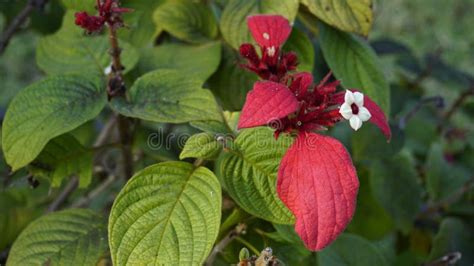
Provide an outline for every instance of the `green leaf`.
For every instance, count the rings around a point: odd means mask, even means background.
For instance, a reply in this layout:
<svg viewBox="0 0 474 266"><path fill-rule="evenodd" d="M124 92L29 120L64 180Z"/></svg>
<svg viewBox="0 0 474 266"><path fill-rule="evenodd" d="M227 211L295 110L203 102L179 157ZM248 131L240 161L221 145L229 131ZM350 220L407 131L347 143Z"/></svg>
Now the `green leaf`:
<svg viewBox="0 0 474 266"><path fill-rule="evenodd" d="M240 111L245 103L247 93L252 89L253 85L258 79L256 75L245 70L238 65L240 58L239 54L237 53L228 46L224 46L222 50L222 61L216 73L209 79L209 86L213 93L214 93L225 110L234 111Z"/></svg>
<svg viewBox="0 0 474 266"><path fill-rule="evenodd" d="M304 32L301 31L294 27L293 30L288 40L283 47L283 50L287 52L291 51L295 52L298 56L299 63L298 68L299 71L303 71L312 72L315 58L315 54L312 42L311 41Z"/></svg>
<svg viewBox="0 0 474 266"><path fill-rule="evenodd" d="M358 33L367 36L371 28L373 20L372 0L302 0L302 3L308 7L309 11L325 22L341 30L345 31Z"/></svg>
<svg viewBox="0 0 474 266"><path fill-rule="evenodd" d="M137 79L129 91L129 101L122 98L115 98L110 102L113 109L126 116L139 118L145 120L157 122L180 123L199 120L213 120L220 121L222 120L218 106L210 90L202 89L202 80L194 77L190 77L181 71L165 69L160 69L149 73Z"/></svg>
<svg viewBox="0 0 474 266"><path fill-rule="evenodd" d="M65 75L48 78L31 85L17 94L11 103L6 113L3 125L2 137L3 149L7 163L12 166L13 172L34 160L48 142L55 137L70 131L98 115L105 105L107 100L103 85L97 80L92 81L83 77L72 75Z"/></svg>
<svg viewBox="0 0 474 266"><path fill-rule="evenodd" d="M209 133L201 133L192 136L187 140L185 145L179 157L181 160L187 158L215 159L221 151L223 147L222 143L217 140L217 136Z"/></svg>
<svg viewBox="0 0 474 266"><path fill-rule="evenodd" d="M107 243L106 226L103 218L90 210L82 209L71 209L63 211L57 212L46 215L34 221L22 232L13 245L8 258L7 265L96 265L106 253L107 249Z"/></svg>
<svg viewBox="0 0 474 266"><path fill-rule="evenodd" d="M276 184L277 172L281 158L292 143L292 138L286 136L282 136L277 140L274 139L272 130L265 128L255 128L241 131L241 132L233 144L233 147L224 152L220 155L216 164L216 172L223 186L240 207L242 207L246 212L271 222L282 224L290 224L294 223L294 217L278 197L276 190Z"/></svg>
<svg viewBox="0 0 474 266"><path fill-rule="evenodd" d="M358 173L360 182L360 186L357 201L357 207L353 218L348 227L347 231L371 240L379 240L394 229L393 221L389 215L381 205L377 201L374 197L369 184L369 179L366 173L362 172L358 168Z"/></svg>
<svg viewBox="0 0 474 266"><path fill-rule="evenodd" d="M94 36L88 36L84 34L84 30L74 25L74 18L72 12L70 11L64 16L62 28L53 35L45 36L39 40L36 52L36 60L39 67L49 75L60 74L69 74L74 73L81 74L88 73L102 76L107 68L111 63L111 58L109 54L110 46L107 36L102 35ZM121 59L125 68L124 73L130 71L138 61L139 56L136 50L129 44L119 40L119 45L122 50Z"/></svg>
<svg viewBox="0 0 474 266"><path fill-rule="evenodd" d="M223 117L224 121L207 120L199 121L194 121L190 123L190 125L201 130L209 133L237 135L238 129L237 130L238 123L240 116L240 112L235 112L223 111Z"/></svg>
<svg viewBox="0 0 474 266"><path fill-rule="evenodd" d="M321 33L320 39L322 51L325 59L336 77L342 81L342 85L348 89L357 89L366 94L380 106L384 111L386 115L390 114L390 89L376 55L370 46L364 41L350 34L342 32L321 23L320 25Z"/></svg>
<svg viewBox="0 0 474 266"><path fill-rule="evenodd" d="M418 176L414 164L406 155L402 153L390 159L385 160L375 161L371 168L370 175L370 183L372 192L375 198L385 209L391 216L396 225L406 234L411 228L414 220L421 207L422 188L418 180Z"/></svg>
<svg viewBox="0 0 474 266"><path fill-rule="evenodd" d="M52 187L60 187L63 179L77 173L79 179L79 188L86 188L90 183L92 178L93 154L87 150L72 136L68 134L65 134L51 140L39 155L30 165L30 170L36 175L44 176L46 178L50 181Z"/></svg>
<svg viewBox="0 0 474 266"><path fill-rule="evenodd" d="M367 123L356 132L352 134L352 150L353 158L358 161L364 160L368 160L391 157L399 152L404 147L404 134L399 128L391 125L392 137L389 143L378 127L372 124Z"/></svg>
<svg viewBox="0 0 474 266"><path fill-rule="evenodd" d="M123 19L126 23L126 28L120 30L118 33L119 38L128 42L137 47L143 47L152 43L155 37L158 36L162 29L159 27L157 28L153 20L153 15L156 8L166 2L166 0L156 0L152 1L146 0L121 0L121 6L133 9L133 12L123 13Z"/></svg>
<svg viewBox="0 0 474 266"><path fill-rule="evenodd" d="M474 259L474 255L471 250L474 250L474 231L472 227L457 218L447 217L442 222L439 231L433 240L433 246L429 257L429 261L432 261L444 256L451 252L460 252L462 255L461 260L455 265L464 266L471 266Z"/></svg>
<svg viewBox="0 0 474 266"><path fill-rule="evenodd" d="M469 176L463 175L463 173L447 162L444 157L442 146L438 143L434 143L429 152L425 166L426 170L426 188L431 198L436 201L448 197L461 187L469 180Z"/></svg>
<svg viewBox="0 0 474 266"><path fill-rule="evenodd" d="M247 25L247 17L251 15L260 14L277 14L285 17L292 23L297 15L299 2L298 0L229 0L223 11L220 23L220 29L224 38L234 49L238 49L241 44L253 42L252 41Z"/></svg>
<svg viewBox="0 0 474 266"><path fill-rule="evenodd" d="M220 42L212 42L201 45L191 45L171 43L172 44L165 44L155 47L142 50L140 60L138 66L138 70L143 73L158 69L175 69L192 77L200 79L204 83L218 68L221 57L221 46Z"/></svg>
<svg viewBox="0 0 474 266"><path fill-rule="evenodd" d="M86 11L93 14L97 12L96 8L95 10L96 4L96 0L61 0L62 4L68 9L71 9L77 11Z"/></svg>
<svg viewBox="0 0 474 266"><path fill-rule="evenodd" d="M217 23L211 10L204 4L194 2L191 0L176 0L172 1L169 1L158 8L154 14L154 20L157 25L177 38L192 43L203 43L216 38L218 33Z"/></svg>
<svg viewBox="0 0 474 266"><path fill-rule="evenodd" d="M347 265L356 266L376 265L381 266L388 266L387 262L375 245L361 237L353 234L344 233L339 236L338 239L325 249L318 253L318 261L320 265L343 266Z"/></svg>
<svg viewBox="0 0 474 266"><path fill-rule="evenodd" d="M218 180L211 171L203 167L194 168L192 164L181 162L167 162L151 166L136 174L127 184L118 195L112 208L109 224L109 236L113 265L199 265L203 263L211 249L217 236L221 217L221 190Z"/></svg>

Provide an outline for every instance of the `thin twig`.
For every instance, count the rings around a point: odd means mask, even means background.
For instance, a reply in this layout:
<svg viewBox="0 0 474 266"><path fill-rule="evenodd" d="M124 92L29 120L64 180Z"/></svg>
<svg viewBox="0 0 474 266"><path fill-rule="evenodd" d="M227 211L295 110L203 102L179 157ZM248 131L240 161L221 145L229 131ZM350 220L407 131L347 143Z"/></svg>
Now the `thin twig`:
<svg viewBox="0 0 474 266"><path fill-rule="evenodd" d="M72 208L78 208L87 206L93 199L100 195L115 182L116 178L114 175L110 175L108 178L97 187L89 193L83 197L80 198L71 205Z"/></svg>
<svg viewBox="0 0 474 266"><path fill-rule="evenodd" d="M431 96L433 97L428 97L420 100L408 113L400 118L399 123L399 127L400 129L404 129L409 120L420 110L422 106L430 103L434 103L437 108L443 108L444 106L444 99L440 96Z"/></svg>
<svg viewBox="0 0 474 266"><path fill-rule="evenodd" d="M213 265L215 259L218 254L223 251L228 244L232 242L235 238L244 233L246 229L246 225L244 224L239 224L224 237L219 243L215 245L211 253L208 257L206 261L205 265L209 266Z"/></svg>
<svg viewBox="0 0 474 266"><path fill-rule="evenodd" d="M0 55L3 54L10 41L13 36L24 23L34 9L41 9L47 2L47 0L29 0L21 11L17 15L7 27L0 37Z"/></svg>
<svg viewBox="0 0 474 266"><path fill-rule="evenodd" d="M443 119L446 121L450 120L450 119L452 116L462 105L469 97L474 95L474 85L472 85L469 89L460 94L459 96L452 105L446 113L444 114Z"/></svg>
<svg viewBox="0 0 474 266"><path fill-rule="evenodd" d="M46 209L46 213L54 212L55 211L59 209L61 205L65 202L72 192L77 188L78 184L78 178L77 176L73 176L68 184L65 186L63 190L53 202L49 205L47 211Z"/></svg>

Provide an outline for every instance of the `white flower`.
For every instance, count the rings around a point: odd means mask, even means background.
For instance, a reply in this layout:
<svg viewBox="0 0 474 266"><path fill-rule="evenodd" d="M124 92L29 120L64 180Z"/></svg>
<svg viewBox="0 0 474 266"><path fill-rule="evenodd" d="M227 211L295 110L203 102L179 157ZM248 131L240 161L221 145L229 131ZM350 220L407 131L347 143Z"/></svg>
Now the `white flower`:
<svg viewBox="0 0 474 266"><path fill-rule="evenodd" d="M356 131L362 126L362 122L368 121L371 117L369 110L364 106L364 95L359 92L353 92L346 90L344 101L339 110L339 112L345 119L349 120L351 127Z"/></svg>

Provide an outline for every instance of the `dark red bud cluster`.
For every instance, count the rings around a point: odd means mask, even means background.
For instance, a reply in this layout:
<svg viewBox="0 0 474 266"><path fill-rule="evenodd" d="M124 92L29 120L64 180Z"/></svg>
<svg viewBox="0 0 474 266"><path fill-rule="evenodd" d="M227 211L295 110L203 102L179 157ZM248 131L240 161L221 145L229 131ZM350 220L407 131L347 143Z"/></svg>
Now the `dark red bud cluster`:
<svg viewBox="0 0 474 266"><path fill-rule="evenodd" d="M261 47L261 58L257 53L255 47L251 44L247 43L240 46L240 53L243 58L247 59L247 64L242 64L241 66L255 73L263 79L276 82L280 82L286 78L287 78L287 72L296 70L298 63L297 55L293 52L286 53L282 52L280 48L275 46L269 47Z"/></svg>
<svg viewBox="0 0 474 266"><path fill-rule="evenodd" d="M100 31L105 24L106 23L113 27L117 28L123 26L123 22L120 15L123 13L130 12L133 10L125 8L120 8L118 5L118 1L110 0L100 1L102 0L97 0L97 9L99 14L98 16L90 15L86 12L79 12L75 14L75 24L79 26L84 29L90 33Z"/></svg>

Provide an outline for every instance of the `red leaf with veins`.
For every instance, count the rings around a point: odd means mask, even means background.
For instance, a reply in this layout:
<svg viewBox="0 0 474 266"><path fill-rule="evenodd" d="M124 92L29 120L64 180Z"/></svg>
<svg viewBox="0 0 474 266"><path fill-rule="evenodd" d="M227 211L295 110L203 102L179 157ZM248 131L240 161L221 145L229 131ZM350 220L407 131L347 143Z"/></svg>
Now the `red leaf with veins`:
<svg viewBox="0 0 474 266"><path fill-rule="evenodd" d="M386 116L382 109L372 100L364 93L364 106L370 111L371 117L369 121L377 126L382 132L385 136L388 142L390 141L392 133ZM344 104L344 92L341 92L334 95L332 99L335 103L340 104ZM351 92L360 92L357 90L353 90L352 88Z"/></svg>
<svg viewBox="0 0 474 266"><path fill-rule="evenodd" d="M271 15L257 15L251 16L247 19L248 25L253 37L256 41L261 47L272 47L279 48L286 41L290 34L292 29L289 23L285 18L281 16Z"/></svg>
<svg viewBox="0 0 474 266"><path fill-rule="evenodd" d="M246 101L241 114L238 126L239 129L265 125L275 120L283 118L296 111L299 105L297 99L287 87L279 83L268 81L259 81L254 84L254 89L247 94Z"/></svg>
<svg viewBox="0 0 474 266"><path fill-rule="evenodd" d="M333 138L313 133L301 132L295 142L288 150L281 162L278 175L277 191L280 198L296 217L295 230L304 242L307 248L314 251L322 249L331 243L344 230L354 214L359 183L356 173L349 154L341 143Z"/></svg>

